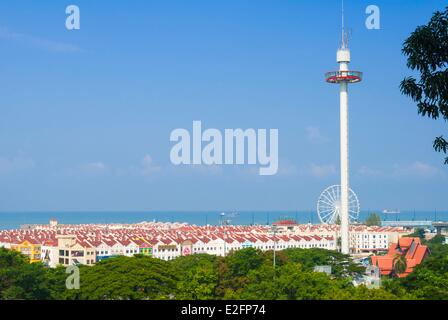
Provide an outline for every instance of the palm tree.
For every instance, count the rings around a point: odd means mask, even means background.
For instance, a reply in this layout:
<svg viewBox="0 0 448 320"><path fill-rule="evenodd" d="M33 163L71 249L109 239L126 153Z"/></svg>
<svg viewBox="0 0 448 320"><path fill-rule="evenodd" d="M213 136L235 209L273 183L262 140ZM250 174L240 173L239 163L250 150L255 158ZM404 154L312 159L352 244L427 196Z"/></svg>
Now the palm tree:
<svg viewBox="0 0 448 320"><path fill-rule="evenodd" d="M405 256L400 254L396 254L393 260L393 262L394 274L397 275L401 274L405 272L407 268L407 262Z"/></svg>
<svg viewBox="0 0 448 320"><path fill-rule="evenodd" d="M335 221L336 226L337 225L341 225L341 219L339 215L338 215Z"/></svg>

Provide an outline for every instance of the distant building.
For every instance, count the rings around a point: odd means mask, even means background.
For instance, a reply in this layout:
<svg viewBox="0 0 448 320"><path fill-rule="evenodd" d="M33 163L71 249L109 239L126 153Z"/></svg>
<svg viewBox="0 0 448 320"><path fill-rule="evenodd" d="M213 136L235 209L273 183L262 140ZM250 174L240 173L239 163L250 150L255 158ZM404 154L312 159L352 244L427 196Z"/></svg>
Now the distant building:
<svg viewBox="0 0 448 320"><path fill-rule="evenodd" d="M96 260L96 256L95 249L92 245L87 242L83 241L79 241L75 235L61 235L57 236L58 244L58 264L65 266L74 265L91 265L95 264Z"/></svg>
<svg viewBox="0 0 448 320"><path fill-rule="evenodd" d="M57 245L58 243L56 239L50 239L48 240L44 240L42 244L41 251L41 260L43 264L49 267L53 268L57 266L59 257L58 256L58 250Z"/></svg>
<svg viewBox="0 0 448 320"><path fill-rule="evenodd" d="M381 287L381 274L380 270L377 266L369 265L366 269L366 270L364 275L358 276L353 279L353 284L356 286L363 285L370 289L376 289Z"/></svg>
<svg viewBox="0 0 448 320"><path fill-rule="evenodd" d="M59 224L58 223L57 219L53 218L50 220L50 227L55 227Z"/></svg>
<svg viewBox="0 0 448 320"><path fill-rule="evenodd" d="M275 229L276 233L285 233L289 231L293 231L294 229L298 224L296 221L292 220L282 220L275 222L272 224Z"/></svg>
<svg viewBox="0 0 448 320"><path fill-rule="evenodd" d="M139 250L139 254L146 256L152 256L153 254L153 248L152 244L148 241L141 237L137 237L139 238L133 238L132 241L138 246Z"/></svg>
<svg viewBox="0 0 448 320"><path fill-rule="evenodd" d="M315 266L314 268L314 272L320 273L324 273L328 275L331 275L332 273L332 267L328 265L323 265L325 266Z"/></svg>
<svg viewBox="0 0 448 320"><path fill-rule="evenodd" d="M35 239L27 238L26 239L17 243L12 243L11 245L11 249L17 251L21 253L29 258L30 263L33 263L41 261L41 243Z"/></svg>
<svg viewBox="0 0 448 320"><path fill-rule="evenodd" d="M366 268L365 277L364 276L365 281L365 285L369 288L372 289L381 287L381 273L380 268L376 266L371 265Z"/></svg>

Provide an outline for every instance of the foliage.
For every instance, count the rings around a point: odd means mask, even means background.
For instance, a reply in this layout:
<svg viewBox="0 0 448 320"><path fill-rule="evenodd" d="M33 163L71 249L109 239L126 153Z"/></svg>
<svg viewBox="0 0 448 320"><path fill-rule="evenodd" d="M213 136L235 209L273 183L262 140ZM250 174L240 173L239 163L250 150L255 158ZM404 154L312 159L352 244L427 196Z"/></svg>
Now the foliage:
<svg viewBox="0 0 448 320"><path fill-rule="evenodd" d="M390 291L394 291L397 287L402 288L407 292L420 299L437 300L448 300L448 246L435 243L428 243L431 254L426 258L422 264L418 265L410 275L405 278L395 279L388 283L388 287Z"/></svg>
<svg viewBox="0 0 448 320"><path fill-rule="evenodd" d="M253 248L247 248L245 249L232 252L220 264L220 273L221 279L219 284L218 293L219 295L224 297L233 295L235 291L246 286L248 279L248 273L252 270L260 268L266 261L262 252Z"/></svg>
<svg viewBox="0 0 448 320"><path fill-rule="evenodd" d="M425 237L425 230L421 228L416 228L413 233L406 235L402 236L405 237L420 238L421 242L424 243L426 242Z"/></svg>
<svg viewBox="0 0 448 320"><path fill-rule="evenodd" d="M445 244L445 236L441 235L437 234L439 235L434 236L434 237L426 243L429 245L438 245Z"/></svg>
<svg viewBox="0 0 448 320"><path fill-rule="evenodd" d="M336 226L337 225L341 225L341 219L340 215L338 215L335 221Z"/></svg>
<svg viewBox="0 0 448 320"><path fill-rule="evenodd" d="M313 248L309 249L288 249L284 250L284 253L291 262L300 263L305 270L313 270L315 266L328 265L332 267L332 273L337 277L345 277L364 272L365 268L355 264L351 260L349 256L336 251L331 251L319 248Z"/></svg>
<svg viewBox="0 0 448 320"><path fill-rule="evenodd" d="M239 250L232 253L226 258L226 263L228 267L228 275L231 277L242 277L246 275L251 270L259 268L263 264L264 260L262 252L253 248L248 248L244 250Z"/></svg>
<svg viewBox="0 0 448 320"><path fill-rule="evenodd" d="M448 52L448 6L444 12L436 12L433 16L428 24L417 28L405 42L402 51L407 57L407 65L410 69L419 72L420 80L413 77L405 78L401 83L400 88L402 93L410 97L417 105L419 114L435 119L442 117L445 121L448 120ZM436 151L447 154L448 148L448 141L442 136L435 138L433 146ZM448 156L444 162L448 165Z"/></svg>
<svg viewBox="0 0 448 320"><path fill-rule="evenodd" d="M51 293L48 287L48 281L46 276L47 270L39 263L30 264L27 258L18 252L0 248L0 299L7 299L11 300L22 299L36 300L51 299Z"/></svg>
<svg viewBox="0 0 448 320"><path fill-rule="evenodd" d="M126 257L122 256L111 259L104 260L98 263L94 267L80 266L80 290L70 290L71 298L85 300L124 300L141 299L148 300L167 299L174 298L177 291L176 289L177 275L173 266L169 262L140 255L133 257Z"/></svg>
<svg viewBox="0 0 448 320"><path fill-rule="evenodd" d="M217 257L203 254L199 255L194 255L183 257L176 259L172 262L179 277L177 284L178 293L176 297L177 299L202 300L213 299L216 295L216 289L218 282L218 278Z"/></svg>
<svg viewBox="0 0 448 320"><path fill-rule="evenodd" d="M394 270L393 270L395 275L397 275L401 274L405 272L407 268L407 261L405 256L401 254L396 254L393 260L393 266Z"/></svg>
<svg viewBox="0 0 448 320"><path fill-rule="evenodd" d="M381 226L381 217L376 213L372 213L366 218L365 225L370 226Z"/></svg>
<svg viewBox="0 0 448 320"><path fill-rule="evenodd" d="M392 291L385 288L373 289L369 289L364 286L360 286L354 291L352 296L348 299L353 300L399 300L405 299L408 300L414 300L415 298L414 296L410 295L400 288L395 292Z"/></svg>
<svg viewBox="0 0 448 320"><path fill-rule="evenodd" d="M428 242L432 254L406 278L385 279L383 287L379 289L369 289L363 286L355 287L352 283L352 278L364 274L364 268L355 264L349 256L333 251L315 248L307 249L288 249L276 252L276 269L273 268L273 252L263 252L251 248L235 251L223 258L204 254L182 257L169 261L164 261L140 255L133 257L119 257L102 261L91 267L80 266L80 274L81 286L80 290L69 290L65 288L66 273L63 267L52 269L45 268L42 264L29 264L26 258L17 252L0 249L0 299L71 299L92 300L169 299L218 300L222 299L291 300L374 300L411 299L448 299L448 246L435 242ZM331 265L332 275L312 271L316 265Z"/></svg>

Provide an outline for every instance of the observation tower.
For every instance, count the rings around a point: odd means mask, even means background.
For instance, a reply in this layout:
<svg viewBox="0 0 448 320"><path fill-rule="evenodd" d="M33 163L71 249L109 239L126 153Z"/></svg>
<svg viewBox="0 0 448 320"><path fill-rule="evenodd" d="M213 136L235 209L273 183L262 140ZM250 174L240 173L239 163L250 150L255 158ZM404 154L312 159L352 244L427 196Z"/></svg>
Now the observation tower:
<svg viewBox="0 0 448 320"><path fill-rule="evenodd" d="M340 93L340 155L341 177L340 214L340 220L341 252L345 254L350 254L349 231L349 181L349 155L348 100L348 88L349 84L354 84L362 81L362 72L349 70L349 64L351 60L351 56L348 44L348 35L345 29L344 22L344 8L342 8L342 36L340 46L337 52L337 61L339 64L339 71L329 72L325 74L326 82L339 85Z"/></svg>

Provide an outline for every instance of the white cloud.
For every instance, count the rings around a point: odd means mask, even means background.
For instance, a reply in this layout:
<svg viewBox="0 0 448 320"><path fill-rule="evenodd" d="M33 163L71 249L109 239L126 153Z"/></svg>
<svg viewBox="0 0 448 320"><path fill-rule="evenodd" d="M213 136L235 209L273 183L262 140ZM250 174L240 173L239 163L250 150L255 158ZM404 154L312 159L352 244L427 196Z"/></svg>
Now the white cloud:
<svg viewBox="0 0 448 320"><path fill-rule="evenodd" d="M279 160L279 162L277 174L267 177L291 177L296 176L300 174L299 170L296 165L294 165L289 159L284 158ZM258 165L246 165L244 166L233 166L236 168L235 173L244 175L253 176L261 176L259 171L262 166Z"/></svg>
<svg viewBox="0 0 448 320"><path fill-rule="evenodd" d="M281 176L297 176L299 173L297 166L288 159L280 159L279 163L278 174L276 175Z"/></svg>
<svg viewBox="0 0 448 320"><path fill-rule="evenodd" d="M149 176L157 172L161 171L161 167L154 164L154 162L151 156L147 154L142 159L139 165L132 166L125 168L113 167L108 165L101 161L92 162L78 166L77 168L68 173L72 175L89 176L111 175L119 177L128 176Z"/></svg>
<svg viewBox="0 0 448 320"><path fill-rule="evenodd" d="M225 166L223 165L180 165L177 166L172 164L166 167L168 173L176 175L190 175L213 176L218 176L223 175L224 170Z"/></svg>
<svg viewBox="0 0 448 320"><path fill-rule="evenodd" d="M99 162L93 162L85 164L80 167L80 170L82 173L94 175L104 174L108 172L109 170L108 166L102 162L98 161Z"/></svg>
<svg viewBox="0 0 448 320"><path fill-rule="evenodd" d="M82 51L78 46L71 44L60 42L50 40L29 35L13 32L5 28L0 28L0 38L13 41L29 46L53 52L64 52L68 53L75 52L80 52Z"/></svg>
<svg viewBox="0 0 448 320"><path fill-rule="evenodd" d="M320 129L319 127L309 126L306 129L306 133L308 141L314 143L319 143L319 144L328 142L329 140L327 137L322 134Z"/></svg>
<svg viewBox="0 0 448 320"><path fill-rule="evenodd" d="M215 176L217 175L221 175L223 172L222 166L216 165L193 165L192 167L191 165L192 170L193 170L201 174L207 175L211 175Z"/></svg>
<svg viewBox="0 0 448 320"><path fill-rule="evenodd" d="M369 166L361 166L357 171L358 174L362 176L378 176L382 174L382 171L368 167Z"/></svg>
<svg viewBox="0 0 448 320"><path fill-rule="evenodd" d="M403 166L395 165L394 172L397 175L414 176L429 177L437 175L437 174L441 173L440 169L436 167L430 165L426 163L419 161L417 161L409 165Z"/></svg>
<svg viewBox="0 0 448 320"><path fill-rule="evenodd" d="M147 154L148 155L145 155L141 162L141 166L138 169L139 174L143 176L148 176L160 171L161 169L161 167L154 164L153 160L151 156Z"/></svg>
<svg viewBox="0 0 448 320"><path fill-rule="evenodd" d="M3 175L10 174L27 170L32 169L35 165L34 161L32 159L24 157L16 157L10 158L4 157L0 157L0 175Z"/></svg>
<svg viewBox="0 0 448 320"><path fill-rule="evenodd" d="M313 176L318 178L322 178L336 174L336 169L335 165L332 164L328 165L317 165L313 163L308 167L308 172Z"/></svg>

